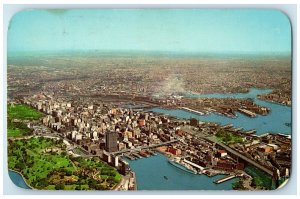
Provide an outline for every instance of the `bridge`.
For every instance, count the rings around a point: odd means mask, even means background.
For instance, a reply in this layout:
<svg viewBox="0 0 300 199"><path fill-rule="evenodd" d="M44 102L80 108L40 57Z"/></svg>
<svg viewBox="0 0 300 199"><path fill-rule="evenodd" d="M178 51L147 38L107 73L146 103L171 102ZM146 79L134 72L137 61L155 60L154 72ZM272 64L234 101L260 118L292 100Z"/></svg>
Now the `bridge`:
<svg viewBox="0 0 300 199"><path fill-rule="evenodd" d="M224 149L229 153L237 157L254 166L265 172L270 175L273 176L273 170L270 169L249 158L237 151L233 149L222 143L217 142L214 140L207 138L206 139L215 143L219 146Z"/></svg>
<svg viewBox="0 0 300 199"><path fill-rule="evenodd" d="M273 170L263 165L262 165L255 161L250 158L246 157L245 155L222 143L215 139L210 138L212 137L207 137L210 135L200 134L191 128L182 128L184 131L196 137L204 139L210 142L212 142L216 144L227 151L229 153L237 157L254 166L263 171L271 176L273 176Z"/></svg>

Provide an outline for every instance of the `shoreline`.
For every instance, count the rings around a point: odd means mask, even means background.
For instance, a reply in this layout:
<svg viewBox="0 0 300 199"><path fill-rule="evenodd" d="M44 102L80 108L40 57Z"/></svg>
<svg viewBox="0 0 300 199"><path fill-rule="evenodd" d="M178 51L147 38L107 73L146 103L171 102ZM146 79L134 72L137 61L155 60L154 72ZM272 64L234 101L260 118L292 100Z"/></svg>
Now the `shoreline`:
<svg viewBox="0 0 300 199"><path fill-rule="evenodd" d="M25 183L29 188L35 190L39 190L35 188L30 185L29 184L27 181L27 180L23 175L21 172L8 168L8 171L11 171L16 173L20 175ZM16 185L11 178L10 178L14 185L15 184L18 188L19 186ZM25 188L21 187L20 188L24 189Z"/></svg>
<svg viewBox="0 0 300 199"><path fill-rule="evenodd" d="M166 161L169 161L172 156L173 158L173 155L168 153L169 152L166 152L162 151L157 148L155 148L155 151L159 154L166 158ZM209 178L210 179L215 176L218 175L229 175L229 173L224 173L217 170L214 171L219 172L216 175L210 176L204 173L202 174L198 174L200 173L194 174L196 175L205 176ZM229 191L234 190L233 187L233 185L235 184L231 183L231 188L230 190L226 190L224 191ZM133 173L134 171L134 175L136 172L137 171L132 170L131 166L130 168ZM139 185L135 184L136 189L135 190L139 191L137 188L138 186ZM135 161L141 160L139 159L136 160L129 160L130 162ZM135 178L135 182L137 178L136 175L134 176ZM128 162L128 159L125 157L126 158L125 161ZM207 191L205 190L199 190L202 191ZM145 157L145 158L149 158L150 157ZM144 191L143 189L141 190L140 191ZM181 166L185 167L184 165ZM171 166L174 167L174 165ZM151 157L153 156L149 156ZM143 157L142 159L144 159Z"/></svg>

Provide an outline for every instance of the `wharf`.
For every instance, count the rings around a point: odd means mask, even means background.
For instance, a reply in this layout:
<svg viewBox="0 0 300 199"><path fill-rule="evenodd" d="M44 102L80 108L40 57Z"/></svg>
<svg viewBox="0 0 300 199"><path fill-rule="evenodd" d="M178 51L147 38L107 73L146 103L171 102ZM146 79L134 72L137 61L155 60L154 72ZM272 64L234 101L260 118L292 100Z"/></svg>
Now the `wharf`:
<svg viewBox="0 0 300 199"><path fill-rule="evenodd" d="M256 117L256 113L254 113L246 109L240 109L242 108L238 109L238 111L250 117Z"/></svg>
<svg viewBox="0 0 300 199"><path fill-rule="evenodd" d="M239 128L231 128L227 130L235 133L242 131L244 129L241 127Z"/></svg>
<svg viewBox="0 0 300 199"><path fill-rule="evenodd" d="M140 151L139 154L140 155L143 157L149 157L150 155L144 151Z"/></svg>
<svg viewBox="0 0 300 199"><path fill-rule="evenodd" d="M146 150L146 152L153 156L154 155L158 155L156 153L150 150Z"/></svg>
<svg viewBox="0 0 300 199"><path fill-rule="evenodd" d="M127 154L124 154L125 157L131 160L136 160L136 158Z"/></svg>
<svg viewBox="0 0 300 199"><path fill-rule="evenodd" d="M221 129L228 129L233 127L233 124L226 124L228 125L220 126Z"/></svg>
<svg viewBox="0 0 300 199"><path fill-rule="evenodd" d="M204 169L204 167L201 167L201 166L194 163L185 159L183 159L184 162L198 169L200 169L200 171L203 171Z"/></svg>
<svg viewBox="0 0 300 199"><path fill-rule="evenodd" d="M232 179L236 177L236 175L228 175L230 176L226 176L218 180L214 181L214 183L219 184L227 181Z"/></svg>
<svg viewBox="0 0 300 199"><path fill-rule="evenodd" d="M130 154L139 159L143 157L141 156L137 153L132 153Z"/></svg>
<svg viewBox="0 0 300 199"><path fill-rule="evenodd" d="M189 112L195 113L201 115L206 115L202 112L198 111L185 107L180 107L179 109L185 110Z"/></svg>
<svg viewBox="0 0 300 199"><path fill-rule="evenodd" d="M122 153L122 157L123 156L131 160L136 160L142 158L148 158L148 157L157 155L154 151L150 150L144 150L146 151L141 151L133 153L134 152L128 153Z"/></svg>
<svg viewBox="0 0 300 199"><path fill-rule="evenodd" d="M246 135L251 135L256 133L256 130L255 129L251 129L253 130L249 130L242 133Z"/></svg>

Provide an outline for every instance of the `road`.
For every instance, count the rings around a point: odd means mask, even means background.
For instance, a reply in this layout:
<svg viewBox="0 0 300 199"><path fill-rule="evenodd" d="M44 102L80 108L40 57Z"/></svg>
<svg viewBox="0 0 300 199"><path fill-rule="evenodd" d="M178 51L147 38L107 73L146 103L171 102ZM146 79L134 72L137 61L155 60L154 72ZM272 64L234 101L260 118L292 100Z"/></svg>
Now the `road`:
<svg viewBox="0 0 300 199"><path fill-rule="evenodd" d="M186 126L185 128L181 128L188 133L200 138L207 140L216 144L227 151L228 152L250 164L256 167L270 175L273 176L273 171L270 169L249 158L237 151L226 145L222 143L216 139L214 139L207 134L203 133L200 133L196 131L192 128L190 128Z"/></svg>

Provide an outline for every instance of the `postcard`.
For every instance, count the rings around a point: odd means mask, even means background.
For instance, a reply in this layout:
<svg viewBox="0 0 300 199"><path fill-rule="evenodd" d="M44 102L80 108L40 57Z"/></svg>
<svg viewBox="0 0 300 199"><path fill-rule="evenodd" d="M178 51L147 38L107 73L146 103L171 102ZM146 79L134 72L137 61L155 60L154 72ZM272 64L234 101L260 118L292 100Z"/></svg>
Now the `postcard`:
<svg viewBox="0 0 300 199"><path fill-rule="evenodd" d="M37 190L126 190L130 191L151 190L273 190L283 187L288 181L291 173L292 111L292 71L291 26L288 18L282 11L269 9L150 9L37 9L20 11L11 19L8 29L7 48L7 121L8 171L12 182L19 188Z"/></svg>

